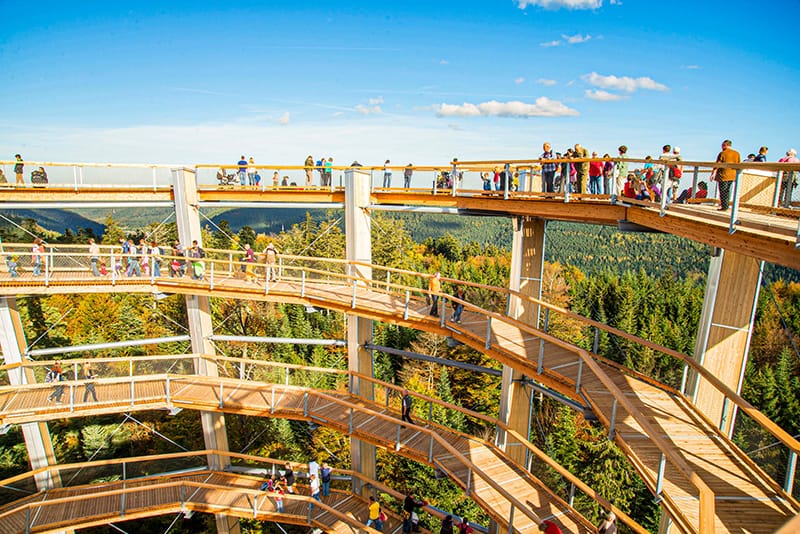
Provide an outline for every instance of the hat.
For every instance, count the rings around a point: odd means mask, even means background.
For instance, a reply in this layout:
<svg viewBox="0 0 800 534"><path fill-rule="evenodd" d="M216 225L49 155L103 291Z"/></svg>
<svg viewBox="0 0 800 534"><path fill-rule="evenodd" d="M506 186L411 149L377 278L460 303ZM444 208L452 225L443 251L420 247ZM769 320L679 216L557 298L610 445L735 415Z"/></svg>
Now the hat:
<svg viewBox="0 0 800 534"><path fill-rule="evenodd" d="M787 151L787 155L790 156L795 156L797 155L797 151L793 148L791 148Z"/></svg>
<svg viewBox="0 0 800 534"><path fill-rule="evenodd" d="M673 148L673 153L680 153L680 147L676 146L674 147Z"/></svg>

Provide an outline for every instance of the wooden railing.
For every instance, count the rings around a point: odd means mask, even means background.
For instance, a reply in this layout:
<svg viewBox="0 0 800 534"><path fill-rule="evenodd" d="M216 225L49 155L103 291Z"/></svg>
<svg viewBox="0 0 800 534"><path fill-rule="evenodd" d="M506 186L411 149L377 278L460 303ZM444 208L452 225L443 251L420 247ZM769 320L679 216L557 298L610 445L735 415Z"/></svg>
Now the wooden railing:
<svg viewBox="0 0 800 534"><path fill-rule="evenodd" d="M311 285L321 282L353 288L351 308L357 308L357 289L362 288L405 296L404 318L408 318L410 303L419 304L428 291L419 286L426 286L428 275L380 266L336 259L302 257L283 255L276 267L280 279L300 285L300 297L324 303L330 296L316 291ZM644 416L629 403L596 361L611 365L631 375L662 387L658 382L587 352L548 334L509 318L505 313L493 312L460 300L466 310L485 318L487 325L486 336L482 339L449 321L445 312L440 314L440 327L471 341L471 346L504 355L507 362L539 375L546 369L542 361L536 366L492 342L491 321L502 321L542 340L573 352L577 360L588 367L609 389L615 399L645 428L666 459L698 489L703 507L701 524L713 519L713 499L708 496L708 489L664 441L654 435ZM512 297L540 305L553 312L561 313L588 326L606 331L678 359L687 369L691 368L790 450L790 462L800 453L800 444L743 399L728 388L689 356L656 345L637 337L589 320L562 309L503 288L446 279L447 283L467 285L502 297L498 300L509 305ZM195 282L215 290L215 276L231 277L247 263L232 259L242 252L209 249L202 262L210 267L207 278ZM59 258L81 265L81 270L86 271L87 253L61 253L51 249L48 253L48 264L55 266L46 272L59 272L59 284L67 281L74 267L59 267L56 263ZM357 271L357 267L371 267L374 277L370 280L351 274ZM28 245L5 245L6 250L15 250L24 255ZM444 294L440 301L443 312L447 302L458 301L454 297ZM274 284L265 276L263 288L267 295ZM160 283L169 278L151 276L151 283ZM576 391L583 395L580 384L576 384ZM606 419L605 423L613 427L614 421ZM46 273L42 282L47 284L49 279ZM727 437L719 433L720 438L728 442ZM665 387L674 395L675 389ZM108 283L107 278L98 281ZM130 279L118 279L127 283ZM732 451L738 449L731 444Z"/></svg>
<svg viewBox="0 0 800 534"><path fill-rule="evenodd" d="M337 390L348 380L364 381L376 386L375 395L388 408L398 406L402 388L378 379L350 371L304 366L274 362L206 355L184 355L75 359L61 361L64 372L76 376L87 366L104 378L91 380L97 385L126 383L130 380L131 407L139 400L135 394L135 383L154 379L165 380L165 402L169 403L176 383L187 378L206 379L193 373L195 363L199 358L216 366L221 374L252 382L260 381L253 369L263 368L278 383L285 386L306 385L302 382L313 382L314 388L319 389L319 381L314 380L314 374L319 373L341 377L345 380L336 381L330 389ZM477 442L501 455L506 456L495 445L471 435L443 426L434 419L432 406L436 406L445 410L456 411L466 416L512 432L505 424L495 418L416 392L408 392L424 404L429 406L428 410L417 410L416 417L421 413L428 427L430 442L444 443L435 431L439 429ZM615 512L633 531L643 534L647 531L628 515L553 460L527 440L514 435L534 456L556 471L562 477L604 508ZM87 380L70 380L58 383L65 387L65 409L75 413L78 407L101 407L105 403L118 405L120 398L81 402L78 394L85 386ZM8 374L30 370L38 377L43 376L47 369L54 365L55 361L26 362L20 364L0 366L0 379L7 381ZM0 387L0 419L14 414L8 408L7 400L23 389L51 389L54 384L37 384L24 387ZM397 426L399 443L399 427L403 424L398 418L370 411L370 413ZM467 465L472 463L446 443L444 447ZM353 415L350 405L338 398L326 397L330 401L341 405ZM175 375L175 368L185 369L185 374ZM433 465L437 459L429 456L426 460ZM116 369L117 377L109 377ZM398 401L391 404L392 397ZM476 465L475 470L482 474ZM362 399L372 402L368 397ZM247 455L233 456L243 458Z"/></svg>

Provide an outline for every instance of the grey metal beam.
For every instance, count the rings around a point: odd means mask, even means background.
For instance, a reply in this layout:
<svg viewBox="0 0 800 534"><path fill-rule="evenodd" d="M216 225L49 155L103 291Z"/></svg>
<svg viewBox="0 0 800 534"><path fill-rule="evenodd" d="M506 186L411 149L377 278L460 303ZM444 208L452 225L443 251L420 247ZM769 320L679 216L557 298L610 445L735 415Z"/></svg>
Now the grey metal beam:
<svg viewBox="0 0 800 534"><path fill-rule="evenodd" d="M324 339L297 338L275 337L248 336L226 335L213 335L208 338L214 341L232 341L237 342L260 343L293 344L320 345L347 346L346 340Z"/></svg>
<svg viewBox="0 0 800 534"><path fill-rule="evenodd" d="M26 350L24 355L31 357L70 353L75 352L103 350L155 344L175 342L185 342L191 339L189 335L180 335L178 336L173 336L113 342L93 344L78 345L63 347L58 347L42 349Z"/></svg>
<svg viewBox="0 0 800 534"><path fill-rule="evenodd" d="M399 349L367 343L363 347L368 350L376 350L385 353L438 364L491 375L492 376L501 376L503 371L462 362L455 361L443 358L436 357Z"/></svg>
<svg viewBox="0 0 800 534"><path fill-rule="evenodd" d="M285 208L308 209L344 209L344 203L340 202L319 202L315 203L301 202L256 202L234 201L198 201L198 207L203 208L218 208L223 207L227 208L231 207L244 208Z"/></svg>

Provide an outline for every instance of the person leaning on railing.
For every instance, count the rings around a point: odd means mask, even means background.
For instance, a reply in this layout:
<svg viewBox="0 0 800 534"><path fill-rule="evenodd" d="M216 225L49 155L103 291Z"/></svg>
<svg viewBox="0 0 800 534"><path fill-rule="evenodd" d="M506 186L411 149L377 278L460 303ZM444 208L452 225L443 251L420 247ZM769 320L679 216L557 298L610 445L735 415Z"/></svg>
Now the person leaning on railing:
<svg viewBox="0 0 800 534"><path fill-rule="evenodd" d="M720 206L719 211L726 211L729 207L730 200L731 184L736 180L736 169L728 168L715 168L712 172L712 179L719 183ZM716 162L721 163L741 163L741 157L739 152L731 148L732 141L726 139L721 146L722 150L717 157Z"/></svg>
<svg viewBox="0 0 800 534"><path fill-rule="evenodd" d="M100 276L100 273L98 269L98 263L100 255L100 247L96 243L94 239L90 237L89 242L89 249L90 261L92 272L95 277Z"/></svg>

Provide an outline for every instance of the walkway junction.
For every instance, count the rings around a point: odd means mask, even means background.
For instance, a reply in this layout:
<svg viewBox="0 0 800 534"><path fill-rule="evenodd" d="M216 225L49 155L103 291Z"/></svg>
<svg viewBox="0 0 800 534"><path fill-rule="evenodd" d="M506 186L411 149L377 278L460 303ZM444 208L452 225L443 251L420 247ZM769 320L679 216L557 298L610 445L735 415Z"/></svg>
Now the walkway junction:
<svg viewBox="0 0 800 534"><path fill-rule="evenodd" d="M537 193L536 161L510 162L529 171L520 191L487 192L468 189L385 189L372 186L371 168L342 169L341 185L329 187L221 187L204 184L211 166L182 167L49 164L51 176L71 174L73 182L0 189L0 210L124 207L173 209L181 243L201 242L202 209L232 207L283 207L344 209L346 258L321 258L281 255L271 274L262 263L255 282L239 279L241 251L205 249L202 278L158 276L91 275L87 245L46 246L42 275L0 273L0 341L5 365L0 374L0 424L22 426L32 471L2 484L9 488L24 479L36 492L0 509L0 528L5 532L48 532L182 510L215 513L218 532L238 532L238 516L314 526L332 532L363 529L364 497L373 487L392 492L374 481L376 446L434 467L458 484L492 518L491 530L533 532L544 519L554 519L565 532L596 532L596 528L572 506L576 490L612 510L629 531L644 532L643 527L528 442L528 394L532 386L599 421L663 508L662 532L774 532L800 514L795 483L799 443L740 397L764 261L799 269L798 216L789 196L780 208L781 187L800 165L727 165L738 169L730 214L701 199L682 205L610 199L607 195ZM550 220L565 220L674 234L713 246L694 355L683 354L540 300L546 224ZM65 361L65 403L58 405L46 402L53 386L42 382L48 361L31 359L16 304L19 295L106 293L184 294L192 354ZM485 304L465 302L462 323L452 323L444 311L455 298L442 294L440 317L429 316L425 298L428 275L373 264L369 238L372 210L413 211L508 217L514 225L510 287L494 287L454 280L491 296ZM418 425L400 425L398 388L372 378L372 321L380 321L449 337L503 364L501 404L498 419L424 397L414 404L452 410L491 423L496 429L492 442L459 433L418 414ZM51 420L152 409L200 411L207 450L194 453L196 471L169 473L141 478L122 476L122 483L81 486L92 481L64 475L74 467L57 465L46 422ZM225 413L294 419L322 425L351 436L352 488L311 509L309 497L293 497L279 518L268 493L258 491L258 478L238 468L243 460L264 467L271 461L229 453L225 421ZM348 371L306 368L216 355L209 302L210 297L302 304L341 312L346 316ZM685 370L677 383L660 383L641 369L624 367L554 336L547 327L557 314L581 323L588 336L616 336L678 361ZM786 463L781 472L768 472L731 441L734 424L744 419L772 437ZM572 488L567 495L549 488L528 471L535 462L555 471ZM94 382L99 401L81 402L86 384L80 371L86 363L103 372ZM297 373L326 375L326 388L305 388L291 378ZM3 243L2 255L19 255L21 265L29 264L30 244ZM695 186L712 163L683 162ZM462 169L475 172L502 162L463 162ZM121 251L102 245L101 254L112 267ZM117 184L87 179L102 172L118 177ZM419 182L437 171L434 167L415 170ZM114 469L148 459L134 458L105 466Z"/></svg>

